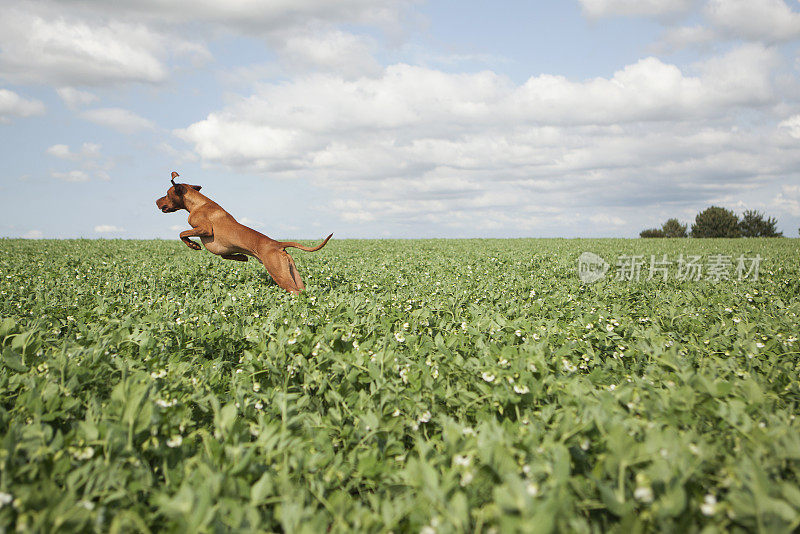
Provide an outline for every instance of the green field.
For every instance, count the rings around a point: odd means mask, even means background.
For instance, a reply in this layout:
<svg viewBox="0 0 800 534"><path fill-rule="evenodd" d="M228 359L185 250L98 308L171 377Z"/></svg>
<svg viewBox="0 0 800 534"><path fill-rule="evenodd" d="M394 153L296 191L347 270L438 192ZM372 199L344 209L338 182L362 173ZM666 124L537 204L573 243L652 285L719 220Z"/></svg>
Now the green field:
<svg viewBox="0 0 800 534"><path fill-rule="evenodd" d="M276 287L259 264L228 261L173 241L33 241L0 239L0 531L39 532L229 532L496 532L703 531L792 532L800 526L800 365L800 240L434 240L384 241L333 240L318 253L292 252L308 289L297 298ZM698 255L762 256L759 279L680 281L671 270L669 280L614 281L614 259L621 254ZM613 265L608 278L590 285L579 282L576 258L585 251L597 253Z"/></svg>

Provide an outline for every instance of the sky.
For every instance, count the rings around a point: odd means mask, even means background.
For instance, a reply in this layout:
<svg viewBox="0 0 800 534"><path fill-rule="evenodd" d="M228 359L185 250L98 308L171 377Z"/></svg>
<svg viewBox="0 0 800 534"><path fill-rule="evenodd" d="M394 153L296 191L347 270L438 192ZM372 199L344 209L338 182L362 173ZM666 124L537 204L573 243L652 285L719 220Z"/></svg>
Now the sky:
<svg viewBox="0 0 800 534"><path fill-rule="evenodd" d="M786 236L797 237L800 219L800 3L796 0L581 0L569 1L252 0L0 1L0 236L36 238L172 238L188 227L186 211L162 215L154 203L167 189L174 170L242 222L276 239L318 239L332 232L339 238L516 237L633 237L673 216L688 224L701 209L718 204L739 213L752 208L775 218Z"/></svg>

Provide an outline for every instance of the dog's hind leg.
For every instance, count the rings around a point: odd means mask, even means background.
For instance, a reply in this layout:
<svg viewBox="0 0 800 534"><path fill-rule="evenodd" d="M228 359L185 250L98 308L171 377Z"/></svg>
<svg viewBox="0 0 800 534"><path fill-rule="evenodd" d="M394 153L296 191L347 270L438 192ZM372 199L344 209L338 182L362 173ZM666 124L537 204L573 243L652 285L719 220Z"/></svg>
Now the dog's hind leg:
<svg viewBox="0 0 800 534"><path fill-rule="evenodd" d="M282 249L274 248L259 258L275 282L282 288L289 292L297 294L305 289L302 279L291 256Z"/></svg>

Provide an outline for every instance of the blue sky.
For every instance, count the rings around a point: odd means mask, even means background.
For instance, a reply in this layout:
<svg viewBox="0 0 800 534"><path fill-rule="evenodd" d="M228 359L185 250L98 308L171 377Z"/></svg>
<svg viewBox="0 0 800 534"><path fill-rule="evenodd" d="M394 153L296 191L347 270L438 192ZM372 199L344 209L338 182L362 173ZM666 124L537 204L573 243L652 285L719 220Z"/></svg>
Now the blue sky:
<svg viewBox="0 0 800 534"><path fill-rule="evenodd" d="M123 5L95 0L7 2L0 27L0 237L175 238L187 225L185 212L163 215L155 207L174 169L242 221L275 238L319 238L333 231L338 238L487 237L632 237L672 216L690 223L698 211L715 203L735 210L756 209L776 217L785 235L796 236L800 221L800 3L794 0L594 0L522 2L296 0L292 2L131 0Z"/></svg>

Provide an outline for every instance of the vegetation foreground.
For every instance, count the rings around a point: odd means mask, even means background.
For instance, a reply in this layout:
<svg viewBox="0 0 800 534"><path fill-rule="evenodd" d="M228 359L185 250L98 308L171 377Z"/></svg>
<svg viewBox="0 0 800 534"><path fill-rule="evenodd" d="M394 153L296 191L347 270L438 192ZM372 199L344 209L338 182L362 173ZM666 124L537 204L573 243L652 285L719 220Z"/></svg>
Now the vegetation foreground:
<svg viewBox="0 0 800 534"><path fill-rule="evenodd" d="M798 361L800 251L799 240L682 240L492 240L334 241L317 254L294 253L308 290L295 298L273 284L260 264L232 262L167 241L0 241L0 531L340 532L353 531L437 532L662 531L795 531L800 525L800 441ZM625 254L666 255L673 261L681 254L763 256L758 280L677 280L614 280L615 257ZM577 257L588 250L610 262L609 276L592 284L580 283Z"/></svg>

